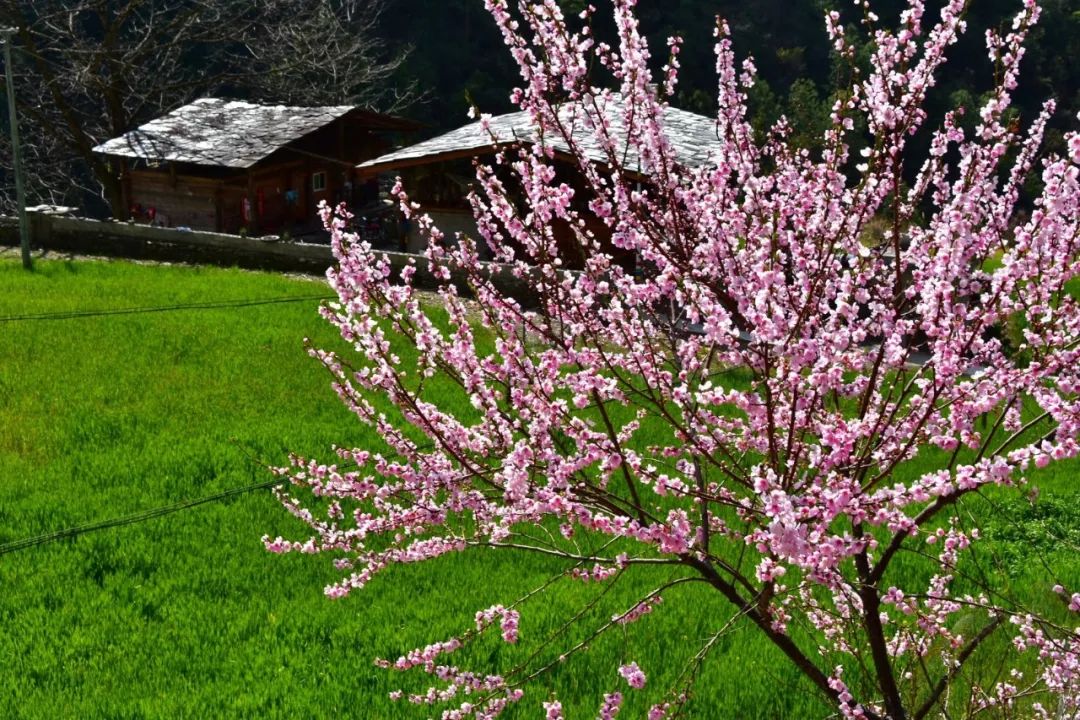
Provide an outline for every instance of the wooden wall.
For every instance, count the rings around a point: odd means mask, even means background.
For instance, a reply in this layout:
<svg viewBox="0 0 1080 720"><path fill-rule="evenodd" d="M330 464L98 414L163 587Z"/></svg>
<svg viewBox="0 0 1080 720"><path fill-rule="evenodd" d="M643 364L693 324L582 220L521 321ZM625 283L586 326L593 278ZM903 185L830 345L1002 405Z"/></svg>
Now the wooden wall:
<svg viewBox="0 0 1080 720"><path fill-rule="evenodd" d="M140 207L142 211L136 220L150 223L151 208L154 215L153 224L171 227L185 227L202 230L218 230L218 218L216 194L218 189L218 182L196 177L173 175L166 170L133 170L129 172L130 182L129 196L132 207Z"/></svg>
<svg viewBox="0 0 1080 720"><path fill-rule="evenodd" d="M154 208L154 225L236 233L243 229L252 234L298 233L320 228L321 224L316 214L319 202L323 200L331 204L344 201L355 207L365 196L363 181L358 178L354 168L356 164L386 151L390 145L387 136L363 127L357 120L345 117L278 150L249 169L238 169L181 164L131 169L126 175L128 196L131 208L142 208L134 219L145 224L150 224L148 209ZM325 172L325 187L317 191L312 185L313 175ZM253 217L245 221L242 208L245 197L250 199Z"/></svg>

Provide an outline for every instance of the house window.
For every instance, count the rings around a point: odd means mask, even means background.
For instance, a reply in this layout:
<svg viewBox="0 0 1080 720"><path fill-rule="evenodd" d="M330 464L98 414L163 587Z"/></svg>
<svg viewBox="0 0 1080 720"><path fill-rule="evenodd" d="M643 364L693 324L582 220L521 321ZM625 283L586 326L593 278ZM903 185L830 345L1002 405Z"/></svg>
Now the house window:
<svg viewBox="0 0 1080 720"><path fill-rule="evenodd" d="M312 189L316 192L322 191L326 189L326 172L317 172L312 175Z"/></svg>

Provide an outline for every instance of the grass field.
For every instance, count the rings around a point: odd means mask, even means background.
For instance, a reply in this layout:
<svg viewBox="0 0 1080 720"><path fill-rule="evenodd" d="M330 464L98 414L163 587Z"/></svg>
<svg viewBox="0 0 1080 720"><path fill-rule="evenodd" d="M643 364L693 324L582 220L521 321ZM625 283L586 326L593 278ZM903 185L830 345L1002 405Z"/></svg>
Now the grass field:
<svg viewBox="0 0 1080 720"><path fill-rule="evenodd" d="M551 559L477 551L387 573L362 592L336 603L323 597L322 587L337 576L327 559L266 554L259 539L263 534L294 536L303 531L264 490L141 523L105 530L0 556L0 718L427 717L427 711L388 701L390 689L421 690L422 683L378 669L371 662L462 631L476 610L517 597L563 568ZM84 261L41 261L32 275L4 259L0 263L0 543L128 514L267 480L260 462L282 463L288 451L327 456L330 444L371 444L329 388L327 375L302 349L305 335L324 347L336 345L333 331L314 313L323 283L234 270ZM727 620L731 610L709 591L689 586L673 590L662 607L628 635L611 635L541 679L510 717L536 717L547 692L557 693L571 717L594 717L601 693L623 688L614 668L623 660L636 659L651 677L646 693L631 694L621 717L636 717L670 685L698 644ZM719 642L696 687L692 716L714 718L801 718L825 715L812 690L752 631L738 631ZM1080 523L1072 465L1061 465L1041 477L1049 501L1014 507L1020 522L997 523L994 540L1019 585L1045 579L1030 560L1034 550L1066 558L1071 550L1046 541L1042 525L1075 535ZM563 583L523 612L522 637L537 637L597 593L593 587ZM505 669L527 649L492 642L468 649L456 661L479 670ZM645 575L616 586L595 608L597 619L621 610L659 580ZM213 302L220 306L122 314L40 317L44 313L170 307ZM1064 563L1074 585L1080 584L1080 561ZM252 300L309 298L293 302L251 305Z"/></svg>

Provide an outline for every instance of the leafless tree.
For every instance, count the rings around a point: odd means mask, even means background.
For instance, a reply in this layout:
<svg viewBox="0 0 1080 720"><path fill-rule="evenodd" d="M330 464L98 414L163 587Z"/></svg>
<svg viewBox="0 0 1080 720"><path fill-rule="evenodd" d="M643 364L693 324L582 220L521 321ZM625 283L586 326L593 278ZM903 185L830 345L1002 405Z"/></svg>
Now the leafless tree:
<svg viewBox="0 0 1080 720"><path fill-rule="evenodd" d="M404 48L393 54L377 36L379 18L384 8L383 3L358 0L275 0L278 11L292 16L290 22L267 23L245 49L257 70L251 77L250 86L260 97L297 105L342 104L373 106L389 112L401 110L415 100L415 86L394 86L391 76L410 49Z"/></svg>
<svg viewBox="0 0 1080 720"><path fill-rule="evenodd" d="M226 94L257 100L306 104L354 104L383 109L400 109L412 96L411 88L389 89L392 74L405 55L392 53L373 33L384 0L63 0L0 0L0 25L17 28L14 66L30 200L81 204L97 196L115 217L125 214L117 166L92 151L94 146L201 95ZM10 153L6 138L0 141L0 173L6 181L0 189L0 207L11 206Z"/></svg>

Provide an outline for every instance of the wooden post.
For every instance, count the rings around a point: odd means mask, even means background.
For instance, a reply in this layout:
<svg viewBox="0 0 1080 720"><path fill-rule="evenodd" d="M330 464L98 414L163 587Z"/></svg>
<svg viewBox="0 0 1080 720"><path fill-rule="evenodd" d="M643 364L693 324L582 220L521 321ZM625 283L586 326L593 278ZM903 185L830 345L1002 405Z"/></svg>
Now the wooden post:
<svg viewBox="0 0 1080 720"><path fill-rule="evenodd" d="M249 211L248 210L250 228L248 226L248 232L249 236L254 236L258 229L259 223L259 219L257 215L258 210L257 208L254 187L254 179L252 169L247 169L247 186L246 195Z"/></svg>
<svg viewBox="0 0 1080 720"><path fill-rule="evenodd" d="M352 197L345 197L343 191L345 184L349 179L347 171L339 170L327 171L327 193L332 203L336 203L339 197L351 206ZM346 157L345 148L345 122L342 117L337 123L337 155L336 159L341 161L350 159Z"/></svg>
<svg viewBox="0 0 1080 720"><path fill-rule="evenodd" d="M302 188L303 208L304 213L302 217L302 227L306 227L310 221L315 211L314 193L313 189L312 180L311 162L309 158L305 157L303 162L302 171L302 180L301 184Z"/></svg>
<svg viewBox="0 0 1080 720"><path fill-rule="evenodd" d="M224 232L224 201L223 196L224 194L222 182L218 182L214 191L215 215L215 232Z"/></svg>
<svg viewBox="0 0 1080 720"><path fill-rule="evenodd" d="M120 159L121 194L123 205L123 215L125 220L130 220L132 216L131 214L132 200L132 182L129 163L126 159Z"/></svg>
<svg viewBox="0 0 1080 720"><path fill-rule="evenodd" d="M16 200L17 204L22 265L26 269L32 269L32 263L29 245L29 227L26 209L25 192L15 97L11 55L11 47L12 35L16 32L16 28L8 28L0 30L3 37L3 47L5 66L7 96L9 113L11 141L13 148L13 159L16 189Z"/></svg>

